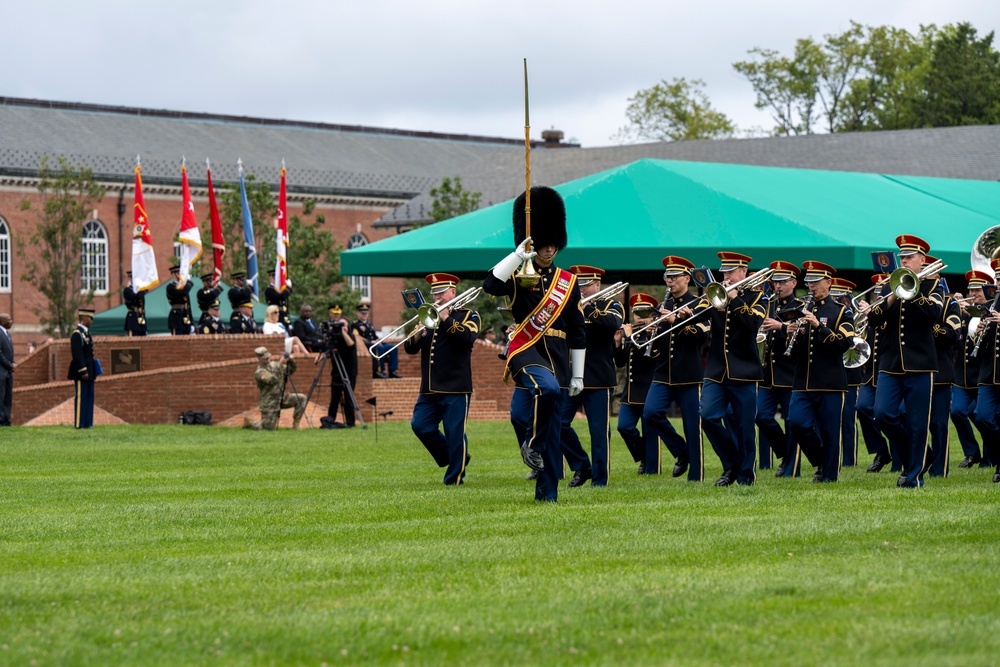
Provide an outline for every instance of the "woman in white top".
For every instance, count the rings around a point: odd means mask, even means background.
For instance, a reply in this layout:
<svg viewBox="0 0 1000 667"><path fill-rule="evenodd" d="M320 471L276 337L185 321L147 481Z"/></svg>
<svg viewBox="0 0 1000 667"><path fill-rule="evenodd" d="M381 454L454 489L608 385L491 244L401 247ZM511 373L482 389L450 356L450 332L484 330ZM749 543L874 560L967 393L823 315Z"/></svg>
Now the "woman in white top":
<svg viewBox="0 0 1000 667"><path fill-rule="evenodd" d="M265 321L263 327L263 334L282 334L285 338L285 351L293 356L309 356L309 353L298 337L290 335L286 328L279 320L279 308L275 305L269 305L265 312Z"/></svg>

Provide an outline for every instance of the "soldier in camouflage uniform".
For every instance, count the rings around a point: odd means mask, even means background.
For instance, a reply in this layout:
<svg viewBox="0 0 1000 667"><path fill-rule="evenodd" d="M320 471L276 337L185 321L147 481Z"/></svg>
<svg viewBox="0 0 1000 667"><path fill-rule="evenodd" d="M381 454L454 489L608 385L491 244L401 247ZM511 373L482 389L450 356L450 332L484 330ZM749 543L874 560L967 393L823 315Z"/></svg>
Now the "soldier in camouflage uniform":
<svg viewBox="0 0 1000 667"><path fill-rule="evenodd" d="M282 408L294 407L293 429L298 429L306 406L306 398L305 394L284 392L285 378L293 374L296 369L296 361L286 356L277 361L270 361L270 351L265 347L259 347L254 350L258 358L258 367L255 373L255 379L260 393L259 406L262 420L258 421L247 418L244 423L244 428L250 428L254 430L275 430Z"/></svg>

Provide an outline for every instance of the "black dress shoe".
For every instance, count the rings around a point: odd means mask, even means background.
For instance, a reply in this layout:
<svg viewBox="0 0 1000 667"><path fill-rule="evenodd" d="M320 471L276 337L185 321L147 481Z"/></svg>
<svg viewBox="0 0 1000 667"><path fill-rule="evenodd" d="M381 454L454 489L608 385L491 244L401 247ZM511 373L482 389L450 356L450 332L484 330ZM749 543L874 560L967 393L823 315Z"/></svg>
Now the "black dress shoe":
<svg viewBox="0 0 1000 667"><path fill-rule="evenodd" d="M672 476L676 478L686 473L689 467L689 460L687 456L682 456L677 458L676 462L672 470Z"/></svg>
<svg viewBox="0 0 1000 667"><path fill-rule="evenodd" d="M970 468L981 461L981 456L977 454L975 455L970 455L965 457L958 467L961 468Z"/></svg>
<svg viewBox="0 0 1000 667"><path fill-rule="evenodd" d="M872 473L877 473L881 471L890 461L883 459L878 453L873 460L872 464L865 471Z"/></svg>
<svg viewBox="0 0 1000 667"><path fill-rule="evenodd" d="M714 482L715 486L722 487L731 485L734 481L736 476L735 470L727 470Z"/></svg>
<svg viewBox="0 0 1000 667"><path fill-rule="evenodd" d="M373 379L384 379L388 378L388 375L384 373L378 372L373 372L373 376L372 374Z"/></svg>
<svg viewBox="0 0 1000 667"><path fill-rule="evenodd" d="M645 464L641 462L638 464L637 473L640 475L645 474Z"/></svg>
<svg viewBox="0 0 1000 667"><path fill-rule="evenodd" d="M395 378L401 378L402 376L398 371L394 370L395 371L391 371L388 375L388 377Z"/></svg>
<svg viewBox="0 0 1000 667"><path fill-rule="evenodd" d="M905 473L901 474L900 474L897 480L897 487L904 487L907 481L907 477Z"/></svg>
<svg viewBox="0 0 1000 667"><path fill-rule="evenodd" d="M587 468L576 471L574 476L568 484L568 487L573 488L580 487L587 481L592 479L592 468Z"/></svg>
<svg viewBox="0 0 1000 667"><path fill-rule="evenodd" d="M525 480L527 481L531 481L535 480L538 476L538 472L534 470L532 470L526 475Z"/></svg>
<svg viewBox="0 0 1000 667"><path fill-rule="evenodd" d="M786 469L786 464L784 460L785 459L781 459L775 469L775 477L783 477Z"/></svg>
<svg viewBox="0 0 1000 667"><path fill-rule="evenodd" d="M824 475L823 470L823 466L818 466L815 471L812 480L813 483L817 483L822 481Z"/></svg>
<svg viewBox="0 0 1000 667"><path fill-rule="evenodd" d="M992 481L994 483L1000 483L1000 465L998 465L993 476Z"/></svg>
<svg viewBox="0 0 1000 667"><path fill-rule="evenodd" d="M544 460L539 452L529 447L527 441L521 444L521 453L523 462L534 471L539 472L544 470Z"/></svg>
<svg viewBox="0 0 1000 667"><path fill-rule="evenodd" d="M464 466L467 467L469 463L471 460L471 455L467 452L465 458Z"/></svg>

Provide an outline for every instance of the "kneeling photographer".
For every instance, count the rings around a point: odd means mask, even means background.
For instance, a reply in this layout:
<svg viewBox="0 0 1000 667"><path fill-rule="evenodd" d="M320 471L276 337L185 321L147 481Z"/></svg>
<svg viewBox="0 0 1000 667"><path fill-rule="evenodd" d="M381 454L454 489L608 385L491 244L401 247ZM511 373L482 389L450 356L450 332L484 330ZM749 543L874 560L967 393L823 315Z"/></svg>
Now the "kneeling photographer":
<svg viewBox="0 0 1000 667"><path fill-rule="evenodd" d="M358 369L357 348L355 337L348 321L344 317L340 304L333 304L328 308L329 319L321 325L320 329L327 352L331 357L338 356L350 384L351 395L356 385ZM352 401L348 395L336 359L331 359L331 398L327 416L335 423L339 406L343 402L345 425L338 424L338 428L353 428L355 424L355 413Z"/></svg>
<svg viewBox="0 0 1000 667"><path fill-rule="evenodd" d="M255 380L260 393L259 404L261 415L260 422L247 417L244 422L244 428L256 430L275 430L280 417L281 408L294 408L293 429L298 429L305 410L307 401L305 395L286 391L287 378L296 371L296 361L287 353L277 361L272 361L268 348L262 346L255 349L255 354L258 359L258 366L255 373Z"/></svg>

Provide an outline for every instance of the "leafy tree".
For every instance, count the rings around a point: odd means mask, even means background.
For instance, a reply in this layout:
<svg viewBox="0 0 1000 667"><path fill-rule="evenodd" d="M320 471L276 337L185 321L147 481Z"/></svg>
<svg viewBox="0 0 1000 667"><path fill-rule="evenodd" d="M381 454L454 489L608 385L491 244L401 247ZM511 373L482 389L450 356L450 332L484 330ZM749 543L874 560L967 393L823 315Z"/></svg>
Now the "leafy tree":
<svg viewBox="0 0 1000 667"><path fill-rule="evenodd" d="M41 293L45 300L42 304L30 306L48 334L65 338L74 327L76 310L92 302L93 291L82 289L82 239L83 227L97 202L101 201L105 192L103 186L93 180L92 170L85 168L76 168L60 156L54 169L45 155L40 162L38 190L41 196L41 205L36 209L28 199L21 203L21 211L33 211L37 217L36 231L26 242L18 244L18 256L24 260L24 279ZM35 249L29 258L28 247Z"/></svg>
<svg viewBox="0 0 1000 667"><path fill-rule="evenodd" d="M669 141L724 138L732 136L735 131L735 125L725 114L714 109L703 89L705 84L702 80L696 79L689 81L682 77L668 82L664 80L650 88L641 90L628 100L626 115L628 122L612 139L624 143L628 141L644 139L658 141Z"/></svg>
<svg viewBox="0 0 1000 667"><path fill-rule="evenodd" d="M447 177L443 178L441 185L430 189L429 193L433 198L430 210L430 216L436 222L448 219L476 210L480 205L482 193L469 191L464 188L460 176L455 176L454 179Z"/></svg>
<svg viewBox="0 0 1000 667"><path fill-rule="evenodd" d="M755 47L748 52L756 59L734 63L733 68L749 80L757 96L755 108L768 110L776 124L773 134L786 135L812 134L815 110L819 95L821 70L831 67L821 49L810 39L801 39L797 41L793 57L784 57L774 50Z"/></svg>
<svg viewBox="0 0 1000 667"><path fill-rule="evenodd" d="M980 124L992 124L1000 122L1000 54L992 48L993 32L978 40L975 28L968 23L961 23L956 26L946 26L937 36L933 43L925 82L926 96L920 119L922 125L934 127Z"/></svg>

